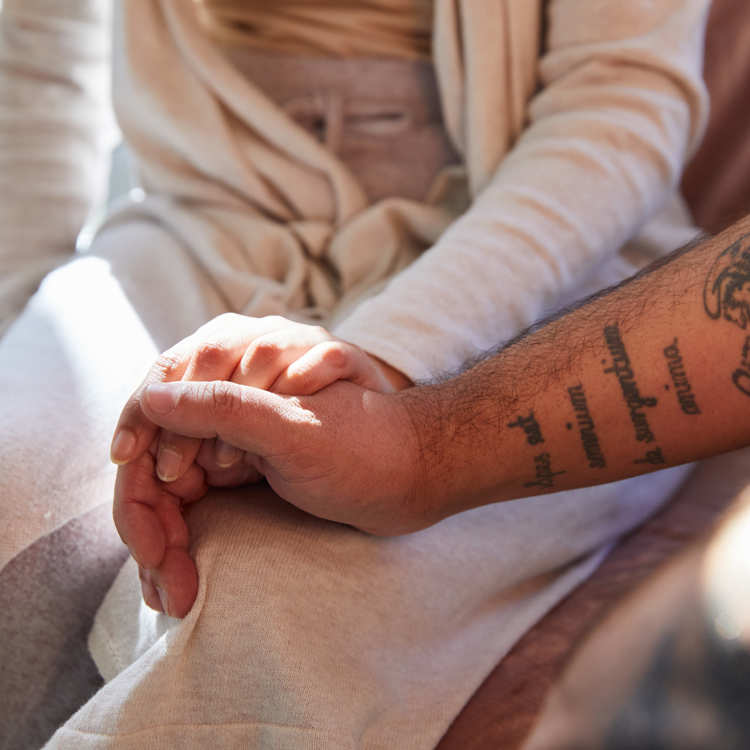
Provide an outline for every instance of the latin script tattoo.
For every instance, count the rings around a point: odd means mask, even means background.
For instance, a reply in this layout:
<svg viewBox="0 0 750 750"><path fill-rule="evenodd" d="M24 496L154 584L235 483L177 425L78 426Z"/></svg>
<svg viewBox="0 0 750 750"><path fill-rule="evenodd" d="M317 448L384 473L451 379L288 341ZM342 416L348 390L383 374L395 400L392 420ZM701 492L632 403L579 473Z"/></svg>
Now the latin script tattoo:
<svg viewBox="0 0 750 750"><path fill-rule="evenodd" d="M678 340L676 337L671 344L663 349L663 353L666 359L670 375L673 383L680 407L684 413L691 415L700 415L701 411L696 402L695 397L690 383L686 374L684 363L678 344Z"/></svg>
<svg viewBox="0 0 750 750"><path fill-rule="evenodd" d="M603 332L606 345L612 357L612 365L603 371L614 374L618 381L634 427L636 440L645 443L654 443L655 437L644 409L655 407L659 401L654 397L642 396L638 387L628 354L620 333L619 325L615 323L605 327ZM636 464L647 463L653 465L665 464L665 460L660 448L656 447L648 450L644 458L635 460ZM605 359L602 364L607 364Z"/></svg>
<svg viewBox="0 0 750 750"><path fill-rule="evenodd" d="M540 426L532 410L527 417L520 416L513 422L507 424L508 428L520 428L524 431L528 444L533 446L544 442Z"/></svg>
<svg viewBox="0 0 750 750"><path fill-rule="evenodd" d="M551 456L547 451L534 456L535 479L523 485L528 488L553 489L555 485L555 477L565 473L565 471L553 471L552 467ZM518 416L515 421L508 423L507 427L522 429L525 435L526 441L529 445L534 446L544 443L541 427L532 410L527 416Z"/></svg>
<svg viewBox="0 0 750 750"><path fill-rule="evenodd" d="M606 463L596 431L594 422L590 414L586 397L582 384L578 384L567 389L575 415L583 448L591 468L606 468Z"/></svg>
<svg viewBox="0 0 750 750"><path fill-rule="evenodd" d="M553 471L551 463L551 455L547 452L534 456L535 472L535 480L525 483L524 487L530 488L551 489L555 488L555 477L567 473L563 470L557 471Z"/></svg>
<svg viewBox="0 0 750 750"><path fill-rule="evenodd" d="M612 357L612 365L603 371L614 374L618 380L624 399L629 410L631 420L635 429L636 440L640 442L652 443L655 437L650 427L647 416L643 409L655 407L657 403L656 397L642 396L639 390L624 343L621 337L618 323L604 327L604 336L607 347Z"/></svg>

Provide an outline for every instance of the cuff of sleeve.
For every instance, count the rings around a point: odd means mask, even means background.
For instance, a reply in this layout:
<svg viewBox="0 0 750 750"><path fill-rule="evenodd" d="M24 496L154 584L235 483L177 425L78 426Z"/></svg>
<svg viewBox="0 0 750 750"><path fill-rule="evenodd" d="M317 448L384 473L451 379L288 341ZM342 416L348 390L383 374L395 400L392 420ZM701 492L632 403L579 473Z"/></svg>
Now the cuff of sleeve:
<svg viewBox="0 0 750 750"><path fill-rule="evenodd" d="M365 303L334 329L334 335L357 346L382 360L405 375L414 383L429 381L451 369L450 364L440 361L440 357L428 346L429 341L434 340L436 331L422 331L423 321L406 320L393 311L385 319L379 315L377 299Z"/></svg>

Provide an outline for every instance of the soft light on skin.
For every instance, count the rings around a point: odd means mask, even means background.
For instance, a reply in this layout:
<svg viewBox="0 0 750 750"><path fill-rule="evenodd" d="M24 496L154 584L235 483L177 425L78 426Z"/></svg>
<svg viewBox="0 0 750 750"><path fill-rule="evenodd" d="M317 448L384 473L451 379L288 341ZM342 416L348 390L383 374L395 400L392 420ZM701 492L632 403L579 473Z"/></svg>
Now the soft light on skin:
<svg viewBox="0 0 750 750"><path fill-rule="evenodd" d="M750 487L742 493L735 510L725 521L709 544L704 560L702 574L702 589L708 618L717 636L724 641L736 643L739 647L750 648Z"/></svg>

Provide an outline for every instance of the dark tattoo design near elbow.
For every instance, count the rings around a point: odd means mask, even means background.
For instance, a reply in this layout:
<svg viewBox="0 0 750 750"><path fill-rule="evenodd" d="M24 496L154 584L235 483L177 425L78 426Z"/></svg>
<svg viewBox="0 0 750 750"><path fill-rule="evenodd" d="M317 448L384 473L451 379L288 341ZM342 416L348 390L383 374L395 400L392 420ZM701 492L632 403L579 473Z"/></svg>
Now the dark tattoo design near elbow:
<svg viewBox="0 0 750 750"><path fill-rule="evenodd" d="M657 403L657 398L641 395L625 346L622 340L618 323L604 327L604 336L606 345L612 357L612 365L603 371L607 374L612 373L617 378L634 427L636 440L640 442L651 443L655 438L644 409L655 407ZM605 359L602 364L607 364Z"/></svg>
<svg viewBox="0 0 750 750"><path fill-rule="evenodd" d="M683 412L690 415L697 415L702 414L697 404L695 398L691 385L686 374L684 362L678 344L678 340L676 337L671 344L663 349L663 353L667 361L668 368L679 404Z"/></svg>
<svg viewBox="0 0 750 750"><path fill-rule="evenodd" d="M595 428L594 421L590 414L586 397L582 384L567 388L568 394L575 414L582 445L590 468L606 469L606 462Z"/></svg>
<svg viewBox="0 0 750 750"><path fill-rule="evenodd" d="M744 330L750 320L750 234L745 234L720 254L710 269L704 288L704 307L709 317L713 319L723 318L737 325Z"/></svg>
<svg viewBox="0 0 750 750"><path fill-rule="evenodd" d="M750 396L750 335L745 340L742 351L742 358L739 367L733 372L732 379L735 386L745 395Z"/></svg>
<svg viewBox="0 0 750 750"><path fill-rule="evenodd" d="M710 269L704 288L704 307L709 317L715 319L723 318L734 323L742 329L746 329L750 318L750 234L745 234L723 251L717 258ZM741 365L732 374L732 380L736 388L745 395L750 396L750 357L748 357L748 344L750 338L746 338L743 348Z"/></svg>

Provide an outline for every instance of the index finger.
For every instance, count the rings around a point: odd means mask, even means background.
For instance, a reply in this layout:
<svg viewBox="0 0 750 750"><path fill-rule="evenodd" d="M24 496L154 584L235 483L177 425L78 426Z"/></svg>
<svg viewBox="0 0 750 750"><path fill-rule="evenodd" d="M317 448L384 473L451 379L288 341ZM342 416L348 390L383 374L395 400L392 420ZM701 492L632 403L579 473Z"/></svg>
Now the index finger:
<svg viewBox="0 0 750 750"><path fill-rule="evenodd" d="M148 375L128 400L118 420L110 450L111 460L117 464L126 464L142 454L150 446L159 428L145 416L142 407L142 398L147 386L157 383L178 381L184 377L191 379L198 374L203 380L226 377L233 371L248 346L254 339L278 328L296 324L277 316L257 318L228 313L213 319L160 355L150 369ZM223 371L209 373L218 367Z"/></svg>

